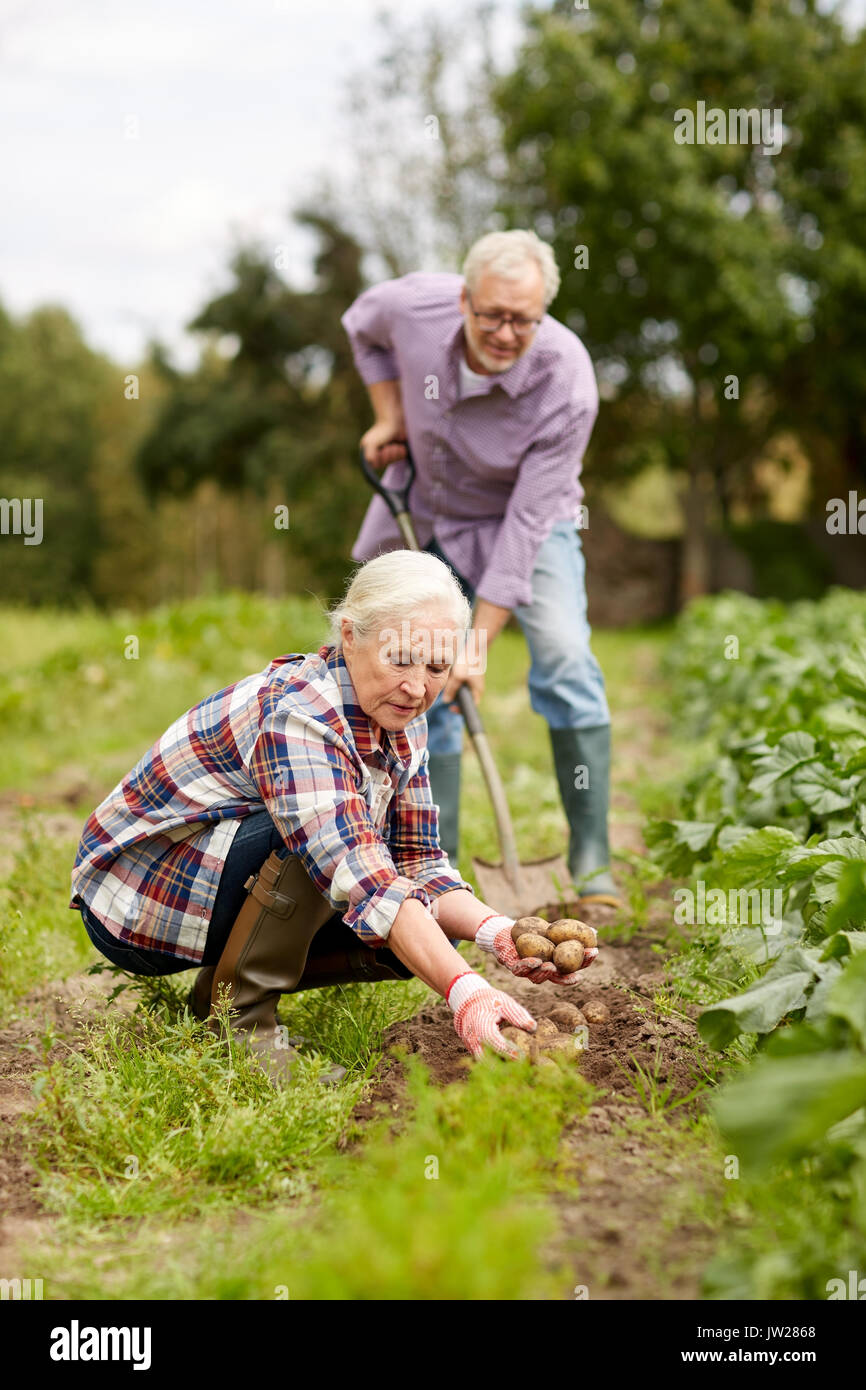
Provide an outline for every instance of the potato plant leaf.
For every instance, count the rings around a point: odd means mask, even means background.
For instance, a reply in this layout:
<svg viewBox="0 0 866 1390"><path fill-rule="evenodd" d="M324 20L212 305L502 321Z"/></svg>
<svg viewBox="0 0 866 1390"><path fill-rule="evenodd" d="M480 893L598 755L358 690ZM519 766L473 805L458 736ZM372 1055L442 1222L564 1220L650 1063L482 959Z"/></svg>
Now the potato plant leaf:
<svg viewBox="0 0 866 1390"><path fill-rule="evenodd" d="M817 816L824 816L849 808L854 798L855 779L851 778L841 780L834 771L820 762L806 764L794 773L792 779L792 790Z"/></svg>
<svg viewBox="0 0 866 1390"><path fill-rule="evenodd" d="M816 741L812 735L801 731L795 731L783 735L776 746L766 754L756 758L753 764L754 774L749 784L749 790L757 795L762 795L781 778L792 773L798 768L816 758Z"/></svg>
<svg viewBox="0 0 866 1390"><path fill-rule="evenodd" d="M715 1117L732 1151L737 1153L745 1166L762 1171L773 1163L806 1153L818 1143L831 1125L837 1124L866 1103L866 1057L856 1051L833 1051L785 1058L770 1057L758 1060L745 1075L724 1088L714 1104Z"/></svg>
<svg viewBox="0 0 866 1390"><path fill-rule="evenodd" d="M851 958L832 985L828 997L827 1004L828 1012L834 1016L844 1018L855 1032L861 1046L866 1046L866 956L862 952Z"/></svg>
<svg viewBox="0 0 866 1390"><path fill-rule="evenodd" d="M783 866L792 850L801 847L801 842L789 829L776 826L766 826L760 829L755 829L740 838L726 850L719 869L719 879L722 884L737 887L765 881L772 877Z"/></svg>
<svg viewBox="0 0 866 1390"><path fill-rule="evenodd" d="M782 954L760 979L743 992L705 1009L698 1020L698 1030L704 1041L715 1050L723 1050L740 1032L769 1033L791 1011L804 1007L808 1000L807 991L820 972L816 969L817 957L810 956L801 946L795 946Z"/></svg>
<svg viewBox="0 0 866 1390"><path fill-rule="evenodd" d="M836 674L836 682L840 689L851 696L859 703L866 704L866 645L860 643L852 654L842 662Z"/></svg>

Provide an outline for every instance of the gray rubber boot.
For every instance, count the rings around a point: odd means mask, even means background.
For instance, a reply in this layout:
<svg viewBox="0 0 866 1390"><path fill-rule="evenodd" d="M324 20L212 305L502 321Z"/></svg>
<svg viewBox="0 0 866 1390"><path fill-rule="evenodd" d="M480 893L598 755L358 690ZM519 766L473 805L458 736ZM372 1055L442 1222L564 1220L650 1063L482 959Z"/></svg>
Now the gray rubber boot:
<svg viewBox="0 0 866 1390"><path fill-rule="evenodd" d="M430 754L428 768L432 798L439 808L439 836L441 846L454 869L458 869L460 776L462 754L458 753L448 754Z"/></svg>
<svg viewBox="0 0 866 1390"><path fill-rule="evenodd" d="M590 728L574 729L550 729L550 737L561 798L570 829L568 857L569 869L583 899L598 900L613 897L620 906L624 902L610 872L610 856L608 834L608 817L610 754L610 724Z"/></svg>

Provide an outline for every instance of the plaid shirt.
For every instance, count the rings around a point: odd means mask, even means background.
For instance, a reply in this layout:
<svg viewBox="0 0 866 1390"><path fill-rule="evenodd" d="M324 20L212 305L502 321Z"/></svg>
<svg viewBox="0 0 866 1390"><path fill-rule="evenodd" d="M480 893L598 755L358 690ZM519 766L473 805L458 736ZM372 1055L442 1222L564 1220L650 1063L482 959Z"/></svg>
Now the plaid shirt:
<svg viewBox="0 0 866 1390"><path fill-rule="evenodd" d="M175 721L87 819L72 870L73 908L82 901L118 940L200 962L222 870L242 817L266 807L291 853L298 855L316 886L364 942L374 946L386 942L397 911L408 896L430 907L436 896L459 887L473 890L450 866L439 845L437 815L427 774L426 717L419 716L399 732L382 732L382 745L375 743L370 721L361 709L340 651L326 645L316 654L293 653L276 658L263 670L211 695Z"/></svg>
<svg viewBox="0 0 866 1390"><path fill-rule="evenodd" d="M464 321L458 302L462 279L458 274L414 272L364 290L342 317L358 372L366 384L399 379L407 433L417 472L408 502L422 548L433 536L450 562L483 599L508 609L532 603L532 574L539 549L556 521L577 520L584 492L579 480L583 456L598 412L598 391L590 355L578 335L546 313L527 351L504 372L492 374L461 393L460 364L465 361ZM360 561L405 544L383 499L376 494L370 503L351 556ZM402 487L409 471L400 461L387 467L382 478L388 486Z"/></svg>

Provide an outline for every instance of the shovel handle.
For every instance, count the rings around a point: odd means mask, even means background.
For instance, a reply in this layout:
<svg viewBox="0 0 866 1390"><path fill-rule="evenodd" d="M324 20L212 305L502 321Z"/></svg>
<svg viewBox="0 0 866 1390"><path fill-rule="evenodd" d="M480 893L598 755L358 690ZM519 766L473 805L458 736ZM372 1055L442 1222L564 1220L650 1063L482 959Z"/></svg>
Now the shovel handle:
<svg viewBox="0 0 866 1390"><path fill-rule="evenodd" d="M469 687L464 684L457 689L456 698L477 755L493 808L502 855L504 872L511 888L520 896L522 892L521 873L513 825L503 785L491 751L484 726Z"/></svg>
<svg viewBox="0 0 866 1390"><path fill-rule="evenodd" d="M367 459L362 447L360 451L360 466L367 480L373 488L383 499L394 517L399 521L400 514L409 515L409 493L416 476L416 470L408 443L405 441L406 461L409 471L409 478L402 488L397 489L384 484L380 475ZM418 549L417 539L411 548Z"/></svg>
<svg viewBox="0 0 866 1390"><path fill-rule="evenodd" d="M503 860L503 868L511 888L519 894L521 886L520 867L512 821L504 789L487 738L482 719L468 686L464 684L459 686L455 697L476 751L493 808ZM402 489L384 486L380 476L366 458L363 449L360 450L360 466L369 483L383 499L397 522L408 549L420 551L409 511L408 495L417 474L409 446L406 441L406 459L409 469L409 478Z"/></svg>

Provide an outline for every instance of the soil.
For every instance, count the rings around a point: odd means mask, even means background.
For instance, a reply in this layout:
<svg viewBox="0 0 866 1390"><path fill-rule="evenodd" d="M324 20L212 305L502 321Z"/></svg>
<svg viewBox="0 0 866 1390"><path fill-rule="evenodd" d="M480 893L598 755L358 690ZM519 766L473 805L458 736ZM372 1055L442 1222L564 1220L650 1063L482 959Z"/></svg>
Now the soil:
<svg viewBox="0 0 866 1390"><path fill-rule="evenodd" d="M624 943L603 938L616 913L599 905L576 912L574 904L545 905L542 916L579 915L599 930L600 951L581 983L565 988L520 981L479 950L475 962L492 984L514 996L540 1021L565 998L582 1008L591 999L604 1001L610 1013L607 1022L589 1027L589 1044L575 1065L598 1092L589 1110L566 1127L561 1158L574 1172L569 1191L553 1193L558 1233L544 1254L552 1269L573 1269L573 1282L563 1284L563 1299L650 1300L700 1298L701 1271L716 1247L717 1232L694 1216L691 1192L720 1193L721 1175L707 1155L696 1161L690 1149L687 1166L676 1155L676 1130L701 1108L700 1098L689 1101L656 1124L668 1126L675 1156L642 1131L647 1113L631 1080L638 1065L657 1075L660 1089L669 1089L668 1103L686 1098L702 1079L693 1049L698 1040L693 1005L678 1013L660 1013L652 1004L666 974L651 933ZM397 1046L421 1057L436 1085L464 1082L473 1063L455 1035L452 1013L442 1001L387 1030L383 1040L386 1052L367 1097L352 1112L358 1124L390 1112L398 1129L406 1095L404 1066L392 1050ZM653 920L669 912L670 894L666 885L656 885Z"/></svg>

